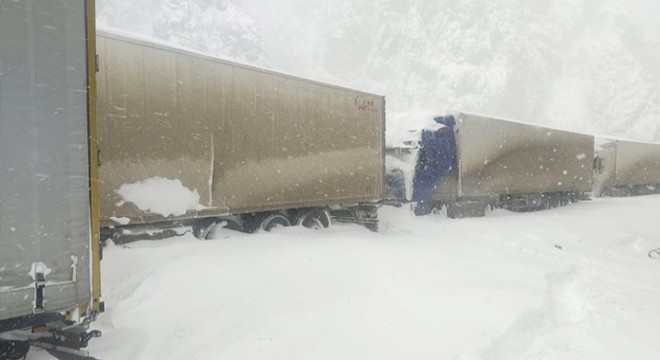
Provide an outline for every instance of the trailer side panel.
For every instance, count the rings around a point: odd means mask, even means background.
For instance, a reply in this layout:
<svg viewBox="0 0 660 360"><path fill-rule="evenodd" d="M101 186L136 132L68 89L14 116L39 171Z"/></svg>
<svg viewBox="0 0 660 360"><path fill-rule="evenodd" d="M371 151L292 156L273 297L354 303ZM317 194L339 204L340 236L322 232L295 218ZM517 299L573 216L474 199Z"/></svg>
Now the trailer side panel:
<svg viewBox="0 0 660 360"><path fill-rule="evenodd" d="M456 132L459 162L459 196L480 196L498 194L542 193L568 191L591 191L592 183L592 165L594 149L594 140L592 136L563 131L527 124L460 113Z"/></svg>
<svg viewBox="0 0 660 360"><path fill-rule="evenodd" d="M653 185L660 184L660 144L655 144L626 141L616 141L616 154L615 165L616 169L614 185L619 186L642 185Z"/></svg>
<svg viewBox="0 0 660 360"><path fill-rule="evenodd" d="M101 62L99 103L101 154L101 212L107 226L111 224L110 217L128 217L132 224L157 220L158 216L141 211L130 203L122 203L117 191L122 185L157 177L179 179L187 188L197 190L204 209L182 216L243 213L378 200L382 193L384 153L383 147L384 119L382 97L333 86L225 61L194 53L106 34L98 37Z"/></svg>

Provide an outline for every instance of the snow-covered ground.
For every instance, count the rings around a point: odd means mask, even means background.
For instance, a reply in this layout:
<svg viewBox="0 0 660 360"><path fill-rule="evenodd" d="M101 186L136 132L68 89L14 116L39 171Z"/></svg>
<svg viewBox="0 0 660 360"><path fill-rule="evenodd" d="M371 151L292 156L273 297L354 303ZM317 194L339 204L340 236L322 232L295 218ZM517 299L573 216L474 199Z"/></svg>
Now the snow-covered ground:
<svg viewBox="0 0 660 360"><path fill-rule="evenodd" d="M414 218L406 208L381 208L381 233L372 233L356 225L338 225L320 232L295 227L251 235L221 230L212 241L198 241L190 235L166 240L106 247L103 263L103 287L107 310L94 325L105 333L102 338L93 340L89 350L101 359L531 359L660 359L660 260L649 258L649 251L660 247L660 195L619 199L598 199L548 211L523 214L497 210L483 218L452 220L440 215ZM44 352L33 351L30 359L47 358Z"/></svg>

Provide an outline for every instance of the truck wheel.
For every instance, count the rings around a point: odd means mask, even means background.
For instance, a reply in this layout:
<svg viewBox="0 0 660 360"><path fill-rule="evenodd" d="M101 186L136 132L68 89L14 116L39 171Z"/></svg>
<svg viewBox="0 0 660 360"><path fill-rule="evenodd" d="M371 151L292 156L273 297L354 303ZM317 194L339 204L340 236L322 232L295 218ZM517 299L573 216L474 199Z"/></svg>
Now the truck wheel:
<svg viewBox="0 0 660 360"><path fill-rule="evenodd" d="M539 210L547 210L551 208L552 208L551 199L544 197L543 199L542 197L541 203L538 209Z"/></svg>
<svg viewBox="0 0 660 360"><path fill-rule="evenodd" d="M265 217L261 220L259 224L259 228L265 231L269 232L276 227L280 226L287 227L291 225L291 224L287 217L281 214L272 214Z"/></svg>
<svg viewBox="0 0 660 360"><path fill-rule="evenodd" d="M219 228L225 228L238 231L241 231L241 226L234 221L225 219L204 219L206 220L201 220L193 224L193 235L197 238L201 240L207 240L211 239L215 231Z"/></svg>
<svg viewBox="0 0 660 360"><path fill-rule="evenodd" d="M329 213L327 211L319 209L315 209L310 211L306 212L298 219L297 224L311 229L318 230L329 227L331 222Z"/></svg>
<svg viewBox="0 0 660 360"><path fill-rule="evenodd" d="M217 221L210 219L202 219L194 222L192 226L193 234L196 238L202 240L206 240L208 236L216 225Z"/></svg>

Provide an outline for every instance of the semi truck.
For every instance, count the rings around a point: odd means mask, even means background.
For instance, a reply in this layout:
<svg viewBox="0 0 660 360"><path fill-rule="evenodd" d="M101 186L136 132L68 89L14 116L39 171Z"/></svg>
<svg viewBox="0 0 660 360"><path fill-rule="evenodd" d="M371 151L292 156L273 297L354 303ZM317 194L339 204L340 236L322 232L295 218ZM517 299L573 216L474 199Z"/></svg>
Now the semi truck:
<svg viewBox="0 0 660 360"><path fill-rule="evenodd" d="M98 32L99 76L100 206L103 237L117 240L149 236L165 236L180 227L191 227L197 237L207 238L218 225L249 232L296 224L317 228L328 227L332 221L354 221L373 229L377 227L377 209L383 192L385 109L384 97L220 59L153 41L110 32ZM158 197L176 201L174 193L181 194L179 204L158 204Z"/></svg>
<svg viewBox="0 0 660 360"><path fill-rule="evenodd" d="M95 39L94 2L89 0L30 1L0 0L0 359L23 359L31 346L39 346L58 356L85 356L84 348L92 337L99 336L100 332L88 330L90 324L103 309L101 300L98 228L95 96Z"/></svg>
<svg viewBox="0 0 660 360"><path fill-rule="evenodd" d="M515 211L532 211L557 206L588 197L592 187L592 165L594 140L591 136L508 120L466 113L453 113L434 117L433 126L410 132L415 138L388 149L388 184L395 187L408 185L411 189L390 189L386 192L392 195L388 202L414 202L416 214L422 215L446 207L448 217L483 216L488 207L500 207Z"/></svg>
<svg viewBox="0 0 660 360"><path fill-rule="evenodd" d="M639 142L597 137L594 164L594 193L598 196L610 196L617 197L660 193L660 144L654 143Z"/></svg>

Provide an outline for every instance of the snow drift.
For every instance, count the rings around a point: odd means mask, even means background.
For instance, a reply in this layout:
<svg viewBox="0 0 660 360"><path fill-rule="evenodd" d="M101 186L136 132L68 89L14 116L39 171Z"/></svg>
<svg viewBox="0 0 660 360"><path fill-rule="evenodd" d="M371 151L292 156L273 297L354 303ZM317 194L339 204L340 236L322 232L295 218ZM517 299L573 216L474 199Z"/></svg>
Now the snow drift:
<svg viewBox="0 0 660 360"><path fill-rule="evenodd" d="M102 359L443 359L659 359L657 336L660 330L657 315L660 311L660 262L648 257L648 250L660 248L660 229L655 222L660 206L660 196L619 199L601 199L537 213L520 214L499 210L483 218L451 220L440 214L415 218L407 208L381 208L381 233L372 233L356 225L340 225L321 232L298 227L248 235L222 229L212 241L195 240L191 235L162 241L106 247L103 265L105 312L94 325L105 335L90 344L91 353ZM30 359L48 358L43 352L35 351Z"/></svg>

